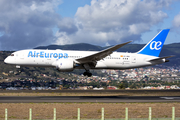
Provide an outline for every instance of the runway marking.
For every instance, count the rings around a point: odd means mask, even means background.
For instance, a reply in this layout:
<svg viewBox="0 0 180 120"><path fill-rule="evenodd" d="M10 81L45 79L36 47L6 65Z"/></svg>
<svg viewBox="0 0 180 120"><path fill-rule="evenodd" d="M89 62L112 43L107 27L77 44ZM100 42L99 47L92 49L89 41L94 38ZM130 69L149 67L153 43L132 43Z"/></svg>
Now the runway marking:
<svg viewBox="0 0 180 120"><path fill-rule="evenodd" d="M180 97L161 97L159 98L168 99L180 99Z"/></svg>
<svg viewBox="0 0 180 120"><path fill-rule="evenodd" d="M41 98L39 99L46 100L79 100L81 98Z"/></svg>

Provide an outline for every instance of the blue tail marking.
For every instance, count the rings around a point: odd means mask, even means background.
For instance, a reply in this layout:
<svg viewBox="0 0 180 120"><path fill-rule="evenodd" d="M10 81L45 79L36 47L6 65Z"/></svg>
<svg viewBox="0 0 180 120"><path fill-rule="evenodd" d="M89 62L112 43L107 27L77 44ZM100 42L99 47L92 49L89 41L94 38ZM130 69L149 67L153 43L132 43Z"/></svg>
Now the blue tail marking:
<svg viewBox="0 0 180 120"><path fill-rule="evenodd" d="M154 56L158 57L160 53L166 38L170 29L165 29L161 31L148 43L139 51L136 53L141 54L142 54Z"/></svg>

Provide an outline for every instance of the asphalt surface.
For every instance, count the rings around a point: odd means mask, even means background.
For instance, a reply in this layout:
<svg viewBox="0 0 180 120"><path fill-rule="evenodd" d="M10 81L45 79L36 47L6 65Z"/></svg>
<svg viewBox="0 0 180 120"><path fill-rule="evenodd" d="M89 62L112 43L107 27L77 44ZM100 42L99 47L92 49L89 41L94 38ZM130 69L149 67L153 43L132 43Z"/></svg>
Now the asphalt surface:
<svg viewBox="0 0 180 120"><path fill-rule="evenodd" d="M51 92L56 93L155 93L159 92L164 93L164 92L169 93L173 93L171 92L175 93L180 92L180 89L173 89L157 90L147 90L141 89L143 90L0 90L0 93L21 93L19 92L28 93L53 93Z"/></svg>
<svg viewBox="0 0 180 120"><path fill-rule="evenodd" d="M0 99L0 103L62 103L60 102L67 103L75 103L73 102L81 103L85 102L100 103L118 103L125 102L129 103L134 102L132 103L139 102L152 102L150 103L157 102L180 102L180 96L31 96L33 97L29 96L1 96Z"/></svg>

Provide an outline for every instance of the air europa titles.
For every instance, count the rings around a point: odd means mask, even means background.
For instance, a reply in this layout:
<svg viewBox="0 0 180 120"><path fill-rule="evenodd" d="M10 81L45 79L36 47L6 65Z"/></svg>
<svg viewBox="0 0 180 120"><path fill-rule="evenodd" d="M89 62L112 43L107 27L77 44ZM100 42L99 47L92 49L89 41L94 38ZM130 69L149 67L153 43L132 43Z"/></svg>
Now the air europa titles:
<svg viewBox="0 0 180 120"><path fill-rule="evenodd" d="M35 51L29 51L28 56L29 57L34 57L39 58L37 57L44 58L58 58L59 59L64 58L68 58L68 54L66 53L47 53L43 51L37 51L39 52Z"/></svg>

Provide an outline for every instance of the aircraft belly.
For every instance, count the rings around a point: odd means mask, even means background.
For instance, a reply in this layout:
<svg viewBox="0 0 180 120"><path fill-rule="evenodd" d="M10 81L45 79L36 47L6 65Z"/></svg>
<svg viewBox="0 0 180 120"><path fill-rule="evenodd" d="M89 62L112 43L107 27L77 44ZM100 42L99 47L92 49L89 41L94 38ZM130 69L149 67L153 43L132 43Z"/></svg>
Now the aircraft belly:
<svg viewBox="0 0 180 120"><path fill-rule="evenodd" d="M106 69L107 68L106 64L102 61L98 61L95 67L95 68L100 69Z"/></svg>
<svg viewBox="0 0 180 120"><path fill-rule="evenodd" d="M100 69L100 68L105 69L122 69L130 66L130 63L128 62L124 62L117 60L105 60L103 61L99 61L96 66L95 68Z"/></svg>
<svg viewBox="0 0 180 120"><path fill-rule="evenodd" d="M153 63L142 61L143 60L136 61L136 63L133 62L132 64L130 61L126 61L112 60L103 60L98 62L97 63L97 64L95 68L96 69L120 69L118 70L129 69L143 67L147 66L151 66L152 64Z"/></svg>
<svg viewBox="0 0 180 120"><path fill-rule="evenodd" d="M22 59L20 58L16 60L16 65L29 66L35 66L33 67L39 66L46 67L47 66L48 67L53 65L51 65L52 61L53 60L41 59L34 58L30 58Z"/></svg>

